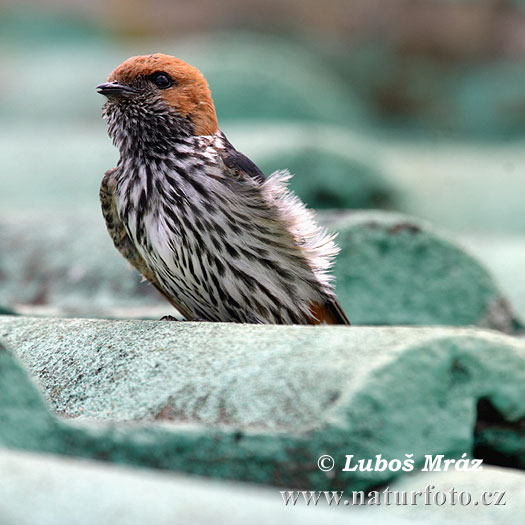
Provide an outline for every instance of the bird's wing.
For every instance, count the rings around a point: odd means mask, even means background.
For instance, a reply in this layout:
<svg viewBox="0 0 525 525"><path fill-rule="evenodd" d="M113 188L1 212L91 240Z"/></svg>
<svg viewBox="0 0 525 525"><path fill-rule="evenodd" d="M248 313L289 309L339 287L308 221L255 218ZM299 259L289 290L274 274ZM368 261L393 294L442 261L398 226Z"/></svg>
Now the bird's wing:
<svg viewBox="0 0 525 525"><path fill-rule="evenodd" d="M267 180L263 173L251 160L237 150L226 140L227 147L219 154L223 169L231 176L237 178L241 178L246 175L251 178L259 182L263 182ZM351 324L335 297L330 297L321 303L317 302L310 305L312 316L308 324L336 324L349 325Z"/></svg>
<svg viewBox="0 0 525 525"><path fill-rule="evenodd" d="M188 313L184 307L177 303L170 297L166 294L153 274L135 247L128 235L125 228L118 215L115 201L113 197L114 187L114 182L113 175L116 169L114 168L106 172L101 184L100 191L100 198L102 211L108 231L116 248L130 264L134 266L147 280L151 282L164 297L183 315L188 319L192 319L194 317Z"/></svg>
<svg viewBox="0 0 525 525"><path fill-rule="evenodd" d="M238 178L243 175L247 175L252 178L260 182L264 182L265 178L263 173L256 164L243 154L238 151L225 139L226 143L226 148L221 152L220 156L224 169L233 177Z"/></svg>

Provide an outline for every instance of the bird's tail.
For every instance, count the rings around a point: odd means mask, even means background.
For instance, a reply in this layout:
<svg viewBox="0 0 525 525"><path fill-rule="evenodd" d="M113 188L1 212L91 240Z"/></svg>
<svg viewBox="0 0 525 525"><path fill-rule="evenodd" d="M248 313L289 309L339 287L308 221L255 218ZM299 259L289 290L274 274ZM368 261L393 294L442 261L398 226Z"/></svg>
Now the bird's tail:
<svg viewBox="0 0 525 525"><path fill-rule="evenodd" d="M317 303L313 304L311 309L312 315L311 320L311 324L330 324L349 325L351 324L339 303L334 297L333 299L329 299L323 303Z"/></svg>

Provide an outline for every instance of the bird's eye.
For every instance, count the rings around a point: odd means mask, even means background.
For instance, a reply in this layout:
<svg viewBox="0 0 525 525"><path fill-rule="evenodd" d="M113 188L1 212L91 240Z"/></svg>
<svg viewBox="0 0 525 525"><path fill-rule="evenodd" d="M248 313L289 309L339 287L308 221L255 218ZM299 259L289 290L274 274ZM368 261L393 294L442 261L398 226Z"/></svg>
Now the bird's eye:
<svg viewBox="0 0 525 525"><path fill-rule="evenodd" d="M157 72L150 76L150 80L159 88L162 89L166 89L172 86L173 85L173 81L170 76L166 73L162 72Z"/></svg>

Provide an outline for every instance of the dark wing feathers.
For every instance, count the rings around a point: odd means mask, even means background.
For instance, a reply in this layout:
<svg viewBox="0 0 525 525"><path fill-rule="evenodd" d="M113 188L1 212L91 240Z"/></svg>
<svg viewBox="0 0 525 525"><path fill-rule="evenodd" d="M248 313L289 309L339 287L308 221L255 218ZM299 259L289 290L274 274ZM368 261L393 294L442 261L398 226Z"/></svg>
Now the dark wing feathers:
<svg viewBox="0 0 525 525"><path fill-rule="evenodd" d="M238 151L226 140L226 148L220 153L220 157L224 166L231 175L237 178L244 174L260 182L265 181L265 176L255 163L253 162L247 157Z"/></svg>

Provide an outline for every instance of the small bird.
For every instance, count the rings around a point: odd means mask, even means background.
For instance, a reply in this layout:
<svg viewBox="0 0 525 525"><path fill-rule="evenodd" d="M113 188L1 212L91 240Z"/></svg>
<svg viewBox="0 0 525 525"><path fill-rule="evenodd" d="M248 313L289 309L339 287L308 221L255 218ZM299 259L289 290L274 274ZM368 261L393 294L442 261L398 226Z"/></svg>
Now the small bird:
<svg viewBox="0 0 525 525"><path fill-rule="evenodd" d="M113 71L106 82L97 86L97 92L107 97L102 112L108 123L109 134L121 154L117 166L105 173L100 190L101 205L107 228L116 248L187 320L280 324L350 324L336 299L329 270L338 251L333 238L316 224L313 214L286 186L291 174L286 171L276 172L267 178L253 162L233 147L219 128L215 108L207 81L199 70L180 59L162 53L129 58Z"/></svg>

